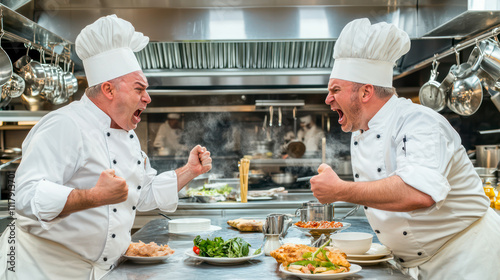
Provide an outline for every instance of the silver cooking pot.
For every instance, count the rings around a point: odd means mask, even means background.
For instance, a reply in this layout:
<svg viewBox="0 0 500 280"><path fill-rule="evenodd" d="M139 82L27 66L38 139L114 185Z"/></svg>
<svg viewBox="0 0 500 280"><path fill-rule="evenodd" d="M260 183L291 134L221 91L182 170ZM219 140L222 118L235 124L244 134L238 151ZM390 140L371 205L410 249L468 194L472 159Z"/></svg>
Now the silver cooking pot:
<svg viewBox="0 0 500 280"><path fill-rule="evenodd" d="M313 221L334 221L334 207L333 203L327 204L322 204L317 201L310 201L303 203L302 208L297 209L295 215L300 216L300 220L304 222Z"/></svg>
<svg viewBox="0 0 500 280"><path fill-rule="evenodd" d="M494 168L498 166L500 159L500 145L477 145L476 148L476 163L477 167Z"/></svg>

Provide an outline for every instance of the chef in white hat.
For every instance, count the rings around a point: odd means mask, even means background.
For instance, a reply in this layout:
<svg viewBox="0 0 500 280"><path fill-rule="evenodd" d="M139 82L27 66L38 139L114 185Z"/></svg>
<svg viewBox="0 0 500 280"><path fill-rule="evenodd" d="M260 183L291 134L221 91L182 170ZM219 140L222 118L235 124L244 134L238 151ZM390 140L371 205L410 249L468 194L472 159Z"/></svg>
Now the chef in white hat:
<svg viewBox="0 0 500 280"><path fill-rule="evenodd" d="M165 122L160 125L157 132L153 146L158 149L158 154L163 156L181 154L187 151L187 147L181 143L182 130L181 125L181 115L177 113L169 113Z"/></svg>
<svg viewBox="0 0 500 280"><path fill-rule="evenodd" d="M321 203L344 201L363 205L366 216L380 242L390 249L399 263L416 279L498 279L497 267L484 264L500 264L500 217L489 207L490 203L483 190L481 182L461 143L460 137L446 119L431 109L415 104L404 98L398 98L392 83L393 67L396 61L410 49L410 40L406 33L392 24L382 22L372 25L367 18L352 21L344 27L334 47L334 65L328 86L327 105L340 116L338 121L344 132L352 132L351 155L354 182L341 180L330 166L323 164L318 167L319 174L311 179L311 189Z"/></svg>
<svg viewBox="0 0 500 280"><path fill-rule="evenodd" d="M320 150L321 141L324 136L324 132L317 126L311 115L307 115L300 118L300 123L301 129L297 132L298 138L303 141L306 148L305 152L305 156L312 156Z"/></svg>
<svg viewBox="0 0 500 280"><path fill-rule="evenodd" d="M134 131L140 120L140 115L151 100L146 90L148 83L133 53L144 48L149 38L136 31L129 22L112 15L101 18L84 28L76 39L76 52L83 62L89 86L81 100L72 103L43 117L31 130L23 143L23 160L16 172L15 207L17 220L2 236L0 243L0 274L9 279L99 279L117 265L119 258L126 252L131 240L130 232L137 211L147 211L158 208L163 211L175 211L178 197L177 192L193 178L212 169L210 153L203 147L197 146L191 150L187 164L179 169L158 174L151 166L147 156L141 149L138 138ZM9 263L3 258L11 252L15 254Z"/></svg>

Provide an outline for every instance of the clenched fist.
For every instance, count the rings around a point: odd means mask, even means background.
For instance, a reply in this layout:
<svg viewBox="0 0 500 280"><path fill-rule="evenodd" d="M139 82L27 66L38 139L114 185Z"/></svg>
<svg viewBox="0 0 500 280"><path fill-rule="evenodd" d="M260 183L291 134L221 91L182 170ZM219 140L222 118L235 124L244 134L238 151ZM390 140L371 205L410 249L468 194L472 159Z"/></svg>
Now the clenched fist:
<svg viewBox="0 0 500 280"><path fill-rule="evenodd" d="M212 166L212 159L208 150L204 147L197 145L191 151L189 156L187 165L191 173L195 174L195 176L205 173L211 170Z"/></svg>
<svg viewBox="0 0 500 280"><path fill-rule="evenodd" d="M115 171L112 169L108 169L102 172L96 184L92 189L95 198L99 199L99 204L104 205L115 204L126 201L128 194L128 186L126 183L125 179L122 178L115 175Z"/></svg>
<svg viewBox="0 0 500 280"><path fill-rule="evenodd" d="M318 175L312 177L310 181L313 194L321 203L330 203L338 201L338 192L340 191L339 187L341 180L338 176L332 169L329 165L325 164L321 164L318 169Z"/></svg>

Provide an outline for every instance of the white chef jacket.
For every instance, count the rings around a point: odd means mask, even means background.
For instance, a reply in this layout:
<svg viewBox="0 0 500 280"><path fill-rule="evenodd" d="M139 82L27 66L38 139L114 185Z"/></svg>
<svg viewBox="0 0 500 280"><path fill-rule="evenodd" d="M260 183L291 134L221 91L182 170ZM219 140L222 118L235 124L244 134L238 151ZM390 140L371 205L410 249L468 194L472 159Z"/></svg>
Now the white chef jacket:
<svg viewBox="0 0 500 280"><path fill-rule="evenodd" d="M177 179L174 170L158 174L151 166L146 154L141 151L139 140L134 131L110 128L111 118L96 106L85 94L82 99L48 114L31 130L23 143L23 158L17 170L15 179L16 189L15 196L16 200L17 224L23 230L37 236L60 244L102 268L111 269L126 250L131 240L130 231L134 221L136 211L148 211L159 207L163 211L175 211L178 202L177 189ZM56 218L63 209L69 194L73 189L90 189L95 185L102 171L109 168L114 169L116 175L125 179L129 188L128 199L124 202L80 211L63 218Z"/></svg>
<svg viewBox="0 0 500 280"><path fill-rule="evenodd" d="M489 207L489 199L485 196L481 182L461 143L460 137L444 117L430 109L413 103L409 100L393 96L368 123L369 130L353 132L351 140L351 156L353 172L355 181L373 181L396 175L409 185L431 196L436 203L428 208L407 212L392 212L365 207L366 215L379 240L393 251L398 261L405 267L412 267L422 264L438 251L446 242L480 218L484 216ZM467 254L468 260L475 257Z"/></svg>
<svg viewBox="0 0 500 280"><path fill-rule="evenodd" d="M321 128L320 128L315 125L308 129L306 127L304 130L300 130L298 134L298 138L301 139L303 138L303 141L306 148L306 153L312 153L316 152L320 150L321 140L324 136L324 133Z"/></svg>
<svg viewBox="0 0 500 280"><path fill-rule="evenodd" d="M186 150L186 146L180 144L180 140L182 129L174 129L169 126L168 120L160 125L153 145L158 148L162 148L165 150L160 153L160 155L174 155L178 152Z"/></svg>

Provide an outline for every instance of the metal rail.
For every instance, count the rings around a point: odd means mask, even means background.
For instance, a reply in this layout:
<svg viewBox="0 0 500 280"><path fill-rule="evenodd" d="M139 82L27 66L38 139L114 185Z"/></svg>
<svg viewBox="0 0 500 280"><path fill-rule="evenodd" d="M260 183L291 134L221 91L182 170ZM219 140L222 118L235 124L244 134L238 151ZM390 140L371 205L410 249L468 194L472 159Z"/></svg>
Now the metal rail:
<svg viewBox="0 0 500 280"><path fill-rule="evenodd" d="M500 25L497 25L489 30L465 40L449 49L441 53L437 54L414 65L405 69L402 73L397 75L393 77L393 81L399 79L424 68L431 64L435 60L439 60L443 58L465 49L474 45L478 42L491 37L497 36L500 32Z"/></svg>

